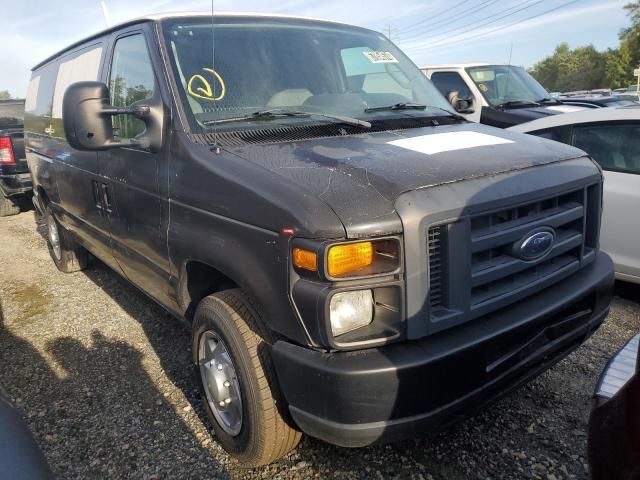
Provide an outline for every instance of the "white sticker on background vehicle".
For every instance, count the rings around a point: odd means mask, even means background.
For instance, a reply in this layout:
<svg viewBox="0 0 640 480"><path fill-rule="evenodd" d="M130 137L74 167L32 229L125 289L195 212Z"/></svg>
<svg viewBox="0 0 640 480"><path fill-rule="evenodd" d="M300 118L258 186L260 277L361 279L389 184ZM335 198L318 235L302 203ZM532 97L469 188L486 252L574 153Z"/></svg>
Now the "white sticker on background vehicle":
<svg viewBox="0 0 640 480"><path fill-rule="evenodd" d="M385 63L398 63L398 60L394 57L392 53L384 51L365 51L361 52L374 64Z"/></svg>
<svg viewBox="0 0 640 480"><path fill-rule="evenodd" d="M462 131L458 132L450 132L427 135L391 141L389 144L429 155L449 151L459 150L480 147L514 143L513 141L499 137L482 133L471 131Z"/></svg>

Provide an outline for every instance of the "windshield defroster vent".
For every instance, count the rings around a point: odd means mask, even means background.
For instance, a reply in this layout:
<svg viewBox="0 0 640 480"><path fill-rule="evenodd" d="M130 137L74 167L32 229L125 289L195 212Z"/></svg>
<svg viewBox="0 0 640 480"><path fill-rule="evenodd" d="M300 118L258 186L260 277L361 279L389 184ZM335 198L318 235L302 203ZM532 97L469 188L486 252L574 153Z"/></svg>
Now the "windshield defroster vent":
<svg viewBox="0 0 640 480"><path fill-rule="evenodd" d="M445 116L432 116L432 117L404 118L371 120L371 129L336 123L310 124L291 126L283 126L267 128L254 128L234 131L224 130L218 131L214 136L213 132L188 135L194 143L205 145L212 145L217 143L223 146L240 146L248 144L264 144L307 140L319 138L334 137L349 135L425 127L432 127L436 125L445 125L459 122L456 118Z"/></svg>

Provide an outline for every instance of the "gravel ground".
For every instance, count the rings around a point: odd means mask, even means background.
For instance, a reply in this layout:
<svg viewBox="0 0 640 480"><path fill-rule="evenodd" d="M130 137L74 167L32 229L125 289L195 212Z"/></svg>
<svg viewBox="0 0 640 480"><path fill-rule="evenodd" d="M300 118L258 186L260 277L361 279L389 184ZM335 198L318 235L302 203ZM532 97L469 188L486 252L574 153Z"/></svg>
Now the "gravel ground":
<svg viewBox="0 0 640 480"><path fill-rule="evenodd" d="M95 259L86 272L67 275L58 272L49 257L41 228L37 229L31 212L0 219L0 303L0 380L27 421L58 478L203 478L292 479L296 478L493 479L533 478L547 480L588 478L585 451L590 398L597 377L609 357L640 328L640 287L620 284L609 319L587 344L536 380L472 418L430 438L356 450L342 449L306 437L298 449L276 464L251 471L239 470L212 440L200 406L200 397L190 369L189 333L182 325Z"/></svg>

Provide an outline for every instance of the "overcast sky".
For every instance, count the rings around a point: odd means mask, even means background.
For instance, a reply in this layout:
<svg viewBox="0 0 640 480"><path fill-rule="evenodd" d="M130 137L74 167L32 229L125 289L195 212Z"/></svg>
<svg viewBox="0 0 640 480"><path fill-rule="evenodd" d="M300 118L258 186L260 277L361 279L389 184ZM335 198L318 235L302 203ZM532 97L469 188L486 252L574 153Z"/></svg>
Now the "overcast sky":
<svg viewBox="0 0 640 480"><path fill-rule="evenodd" d="M619 29L630 25L622 7L628 0L372 0L364 2L328 0L248 0L244 1L214 0L216 11L249 11L310 16L355 24L391 34L391 38L418 64L476 62L507 63L512 49L511 63L528 67L550 54L559 42L566 41L573 47L592 43L599 49L617 46ZM24 96L32 65L72 43L105 28L107 21L113 24L146 14L180 10L197 11L210 10L211 2L207 0L105 0L108 19L103 16L100 0L5 0L2 7L2 28L0 32L0 90L8 89L14 96Z"/></svg>

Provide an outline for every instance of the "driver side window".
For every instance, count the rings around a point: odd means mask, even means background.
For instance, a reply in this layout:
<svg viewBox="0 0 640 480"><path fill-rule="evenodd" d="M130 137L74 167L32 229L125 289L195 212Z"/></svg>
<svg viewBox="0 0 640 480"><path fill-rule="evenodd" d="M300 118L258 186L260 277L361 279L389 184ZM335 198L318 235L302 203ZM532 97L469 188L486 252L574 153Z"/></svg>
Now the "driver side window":
<svg viewBox="0 0 640 480"><path fill-rule="evenodd" d="M460 75L456 72L434 72L431 77L431 80L443 96L447 97L450 92L457 91L460 97L467 97L471 96L471 92L467 85Z"/></svg>
<svg viewBox="0 0 640 480"><path fill-rule="evenodd" d="M155 93L155 79L145 40L141 33L117 39L114 49L109 83L110 91L110 101L113 106L129 106L135 102L149 98ZM114 136L120 139L131 139L145 130L145 123L130 115L118 115L113 117Z"/></svg>

